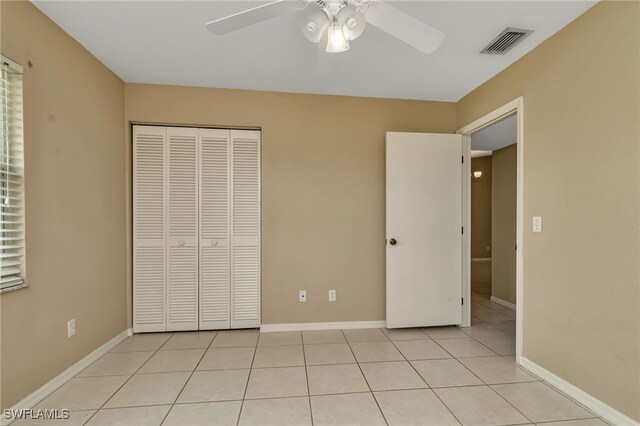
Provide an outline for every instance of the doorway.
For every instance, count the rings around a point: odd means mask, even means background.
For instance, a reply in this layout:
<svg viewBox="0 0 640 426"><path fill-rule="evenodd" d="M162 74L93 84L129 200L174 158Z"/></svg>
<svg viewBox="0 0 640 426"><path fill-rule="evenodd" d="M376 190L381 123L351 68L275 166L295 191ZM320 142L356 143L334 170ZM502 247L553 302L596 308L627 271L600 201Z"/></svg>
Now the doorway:
<svg viewBox="0 0 640 426"><path fill-rule="evenodd" d="M523 293L522 270L522 235L523 213L522 205L523 149L523 99L519 98L466 126L457 132L464 136L465 152L464 206L465 236L465 249L463 255L463 293L469 302L463 312L463 326L482 325L478 327L499 331L487 335L485 344L502 355L511 356L519 363L522 351L522 305Z"/></svg>

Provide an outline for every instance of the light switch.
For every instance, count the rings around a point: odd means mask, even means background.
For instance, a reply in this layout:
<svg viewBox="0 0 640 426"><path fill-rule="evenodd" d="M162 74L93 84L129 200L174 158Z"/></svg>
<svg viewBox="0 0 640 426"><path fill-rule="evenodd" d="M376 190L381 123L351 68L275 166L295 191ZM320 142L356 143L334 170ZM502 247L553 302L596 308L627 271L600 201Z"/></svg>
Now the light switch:
<svg viewBox="0 0 640 426"><path fill-rule="evenodd" d="M534 216L533 219L533 232L538 233L542 232L542 220L541 216Z"/></svg>

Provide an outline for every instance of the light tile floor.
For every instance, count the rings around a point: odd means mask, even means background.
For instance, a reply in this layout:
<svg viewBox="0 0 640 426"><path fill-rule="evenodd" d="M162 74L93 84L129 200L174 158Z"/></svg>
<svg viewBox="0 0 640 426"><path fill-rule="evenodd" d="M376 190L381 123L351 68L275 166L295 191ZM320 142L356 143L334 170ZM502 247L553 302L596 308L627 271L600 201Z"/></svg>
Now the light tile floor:
<svg viewBox="0 0 640 426"><path fill-rule="evenodd" d="M515 325L509 310L490 301L486 295L474 292L472 299L473 325L468 328L447 327L395 330L377 329L267 333L260 334L257 330L140 334L126 340L40 403L36 408L69 408L72 419L53 423L75 425L301 425L423 425L538 424L567 421L571 424L593 426L606 424L586 409L513 363ZM13 425L45 423L18 421Z"/></svg>

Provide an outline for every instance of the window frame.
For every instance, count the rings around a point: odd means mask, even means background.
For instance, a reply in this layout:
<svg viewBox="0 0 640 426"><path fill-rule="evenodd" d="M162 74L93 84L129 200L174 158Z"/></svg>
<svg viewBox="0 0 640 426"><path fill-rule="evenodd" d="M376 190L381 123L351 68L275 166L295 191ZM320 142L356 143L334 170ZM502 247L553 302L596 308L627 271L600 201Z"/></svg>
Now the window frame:
<svg viewBox="0 0 640 426"><path fill-rule="evenodd" d="M19 64L4 56L0 55L0 119L0 132L2 136L0 143L0 217L3 221L8 213L17 218L16 224L0 224L0 244L2 248L1 253L5 254L6 246L12 243L5 241L14 241L17 246L9 249L13 253L18 253L21 260L18 264L6 266L0 264L0 268L9 267L20 271L6 276L17 278L12 282L0 283L0 293L12 291L27 287L26 264L26 230L25 195L24 140L24 114L23 67ZM15 84L7 74L18 75L18 90L9 90L9 84ZM11 183L17 184L17 190L9 190ZM10 109L18 113L7 113ZM7 173L12 173L14 178L9 177ZM12 206L11 198L17 204ZM8 103L18 103L10 107ZM7 238L17 238L14 240L7 240ZM4 258L0 258L0 262L4 262Z"/></svg>

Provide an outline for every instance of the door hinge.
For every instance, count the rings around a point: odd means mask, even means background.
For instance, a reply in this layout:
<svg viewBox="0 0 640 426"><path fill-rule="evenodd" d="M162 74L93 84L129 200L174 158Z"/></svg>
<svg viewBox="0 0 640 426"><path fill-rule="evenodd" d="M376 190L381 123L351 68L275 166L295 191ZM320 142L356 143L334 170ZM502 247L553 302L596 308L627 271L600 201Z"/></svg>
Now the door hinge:
<svg viewBox="0 0 640 426"><path fill-rule="evenodd" d="M461 227L461 234L464 235L464 227Z"/></svg>
<svg viewBox="0 0 640 426"><path fill-rule="evenodd" d="M464 156L460 157L462 158L462 162L464 165Z"/></svg>
<svg viewBox="0 0 640 426"><path fill-rule="evenodd" d="M515 251L517 251L517 244L515 244Z"/></svg>
<svg viewBox="0 0 640 426"><path fill-rule="evenodd" d="M461 304L464 305L464 298L461 298Z"/></svg>

